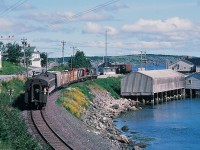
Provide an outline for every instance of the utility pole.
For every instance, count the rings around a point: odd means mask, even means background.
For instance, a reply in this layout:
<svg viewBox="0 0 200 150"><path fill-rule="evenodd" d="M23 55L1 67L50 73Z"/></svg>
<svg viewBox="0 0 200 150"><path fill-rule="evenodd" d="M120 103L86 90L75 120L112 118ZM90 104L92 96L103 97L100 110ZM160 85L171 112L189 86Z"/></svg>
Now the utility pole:
<svg viewBox="0 0 200 150"><path fill-rule="evenodd" d="M21 40L23 46L24 58L24 62L23 60L24 65L24 69L26 67L25 60L26 56L25 55L25 47L27 44L27 39L23 38Z"/></svg>
<svg viewBox="0 0 200 150"><path fill-rule="evenodd" d="M74 46L71 46L73 47L69 47L73 49L73 54L71 60L71 67L72 69L72 65L74 56L75 50L78 48Z"/></svg>
<svg viewBox="0 0 200 150"><path fill-rule="evenodd" d="M142 62L143 59L142 56L143 51L139 51L141 52L140 64L141 72L142 70L143 65Z"/></svg>
<svg viewBox="0 0 200 150"><path fill-rule="evenodd" d="M48 70L48 53L46 51L46 73Z"/></svg>
<svg viewBox="0 0 200 150"><path fill-rule="evenodd" d="M64 47L66 42L64 40L60 43L62 43L62 52L63 62L63 66L64 64Z"/></svg>
<svg viewBox="0 0 200 150"><path fill-rule="evenodd" d="M145 64L145 70L147 70L147 62L146 55L146 51L139 51L141 52L140 63L141 67L141 71L142 71L143 63ZM143 56L143 52L144 54L144 59Z"/></svg>
<svg viewBox="0 0 200 150"><path fill-rule="evenodd" d="M105 67L107 67L107 29L105 32L105 61L104 64L105 62Z"/></svg>

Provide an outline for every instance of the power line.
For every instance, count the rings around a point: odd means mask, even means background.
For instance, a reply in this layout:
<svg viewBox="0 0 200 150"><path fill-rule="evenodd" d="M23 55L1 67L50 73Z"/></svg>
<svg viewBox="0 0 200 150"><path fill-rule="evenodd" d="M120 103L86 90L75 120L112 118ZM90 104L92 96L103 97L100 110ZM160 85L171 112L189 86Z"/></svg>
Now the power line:
<svg viewBox="0 0 200 150"><path fill-rule="evenodd" d="M12 11L20 6L26 2L28 0L20 0L11 6L5 9L0 15L2 17L6 16L6 15Z"/></svg>
<svg viewBox="0 0 200 150"><path fill-rule="evenodd" d="M65 19L63 18L62 20L58 20L56 23L52 23L48 25L50 27L54 25L62 23L71 22L73 18L75 18L91 12L97 11L97 10L105 7L112 4L118 2L116 1L121 1L119 0L113 0L106 2L107 3L100 4L94 7L84 11L78 13L70 17L68 17Z"/></svg>

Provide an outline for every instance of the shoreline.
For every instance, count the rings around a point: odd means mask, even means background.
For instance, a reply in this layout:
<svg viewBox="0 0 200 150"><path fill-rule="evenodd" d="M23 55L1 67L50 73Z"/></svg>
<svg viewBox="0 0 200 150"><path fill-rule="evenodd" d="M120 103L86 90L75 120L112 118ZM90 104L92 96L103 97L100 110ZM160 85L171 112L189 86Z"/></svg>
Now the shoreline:
<svg viewBox="0 0 200 150"><path fill-rule="evenodd" d="M139 109L143 109L141 107L137 108L136 105L136 101L124 98L116 99L113 98L110 93L105 90L92 88L91 90L94 97L93 102L91 102L90 106L83 118L82 118L84 123L90 128L92 129L94 133L103 137L111 141L112 145L116 148L117 147L120 149L129 149L138 150L143 148L146 147L146 143L136 143L124 135L123 136L122 131L121 131L115 127L114 122L114 120L119 114L124 113L128 111L135 111ZM128 130L128 127L125 126L125 127L120 130Z"/></svg>

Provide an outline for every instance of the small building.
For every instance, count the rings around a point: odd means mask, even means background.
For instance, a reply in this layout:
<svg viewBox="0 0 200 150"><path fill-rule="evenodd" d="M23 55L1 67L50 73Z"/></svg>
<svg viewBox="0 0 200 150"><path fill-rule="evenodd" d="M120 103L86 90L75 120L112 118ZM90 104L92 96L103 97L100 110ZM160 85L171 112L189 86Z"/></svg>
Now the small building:
<svg viewBox="0 0 200 150"><path fill-rule="evenodd" d="M103 70L103 75L111 75L116 74L116 67L104 67Z"/></svg>
<svg viewBox="0 0 200 150"><path fill-rule="evenodd" d="M191 96L191 97L196 95L198 94L199 96L200 90L200 72L197 72L193 73L189 75L185 78L186 82L186 88L185 86L186 92L186 94Z"/></svg>
<svg viewBox="0 0 200 150"><path fill-rule="evenodd" d="M112 66L112 64L108 62L106 63L104 63L98 66L98 70L101 76L102 75L111 75L116 74L116 67Z"/></svg>
<svg viewBox="0 0 200 150"><path fill-rule="evenodd" d="M114 67L116 67L116 72L117 74L121 74L130 73L132 70L132 64L118 63L112 63L111 65Z"/></svg>
<svg viewBox="0 0 200 150"><path fill-rule="evenodd" d="M179 60L178 61L173 63L174 64L170 64L168 68L182 73L189 73L196 72L200 72L200 58L196 57L186 57L185 59Z"/></svg>
<svg viewBox="0 0 200 150"><path fill-rule="evenodd" d="M121 79L121 96L128 97L135 97L138 99L148 99L148 98L153 99L156 97L162 99L167 97L171 97L175 95L184 95L185 91L185 76L181 73L169 69L165 70L155 70L143 71L133 72L127 75Z"/></svg>
<svg viewBox="0 0 200 150"><path fill-rule="evenodd" d="M32 47L28 46L30 47L25 47L25 51L29 51L31 54L31 58L29 59L30 61L30 67L41 67L41 62L40 53L37 49L36 47Z"/></svg>

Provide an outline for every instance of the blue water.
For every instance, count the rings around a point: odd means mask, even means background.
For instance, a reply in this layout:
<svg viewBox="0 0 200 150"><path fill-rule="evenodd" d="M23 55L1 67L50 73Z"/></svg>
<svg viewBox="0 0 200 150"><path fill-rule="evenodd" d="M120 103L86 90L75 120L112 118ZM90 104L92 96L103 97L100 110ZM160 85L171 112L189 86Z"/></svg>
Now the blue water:
<svg viewBox="0 0 200 150"><path fill-rule="evenodd" d="M164 65L156 65L154 66L148 65L146 69L149 70L161 70L166 69L166 66ZM137 71L139 67L140 69L141 67L140 65L139 65L135 66L132 66L132 71ZM144 66L143 66L144 69L146 67Z"/></svg>
<svg viewBox="0 0 200 150"><path fill-rule="evenodd" d="M125 125L129 126L129 131L123 133L137 142L146 142L150 145L144 150L187 150L192 149L196 150L200 149L200 98L192 99L192 100L188 99L184 100L173 101L160 105L154 107L154 109L150 108L137 111L129 112L123 114L119 116L116 121L116 125L119 130Z"/></svg>

